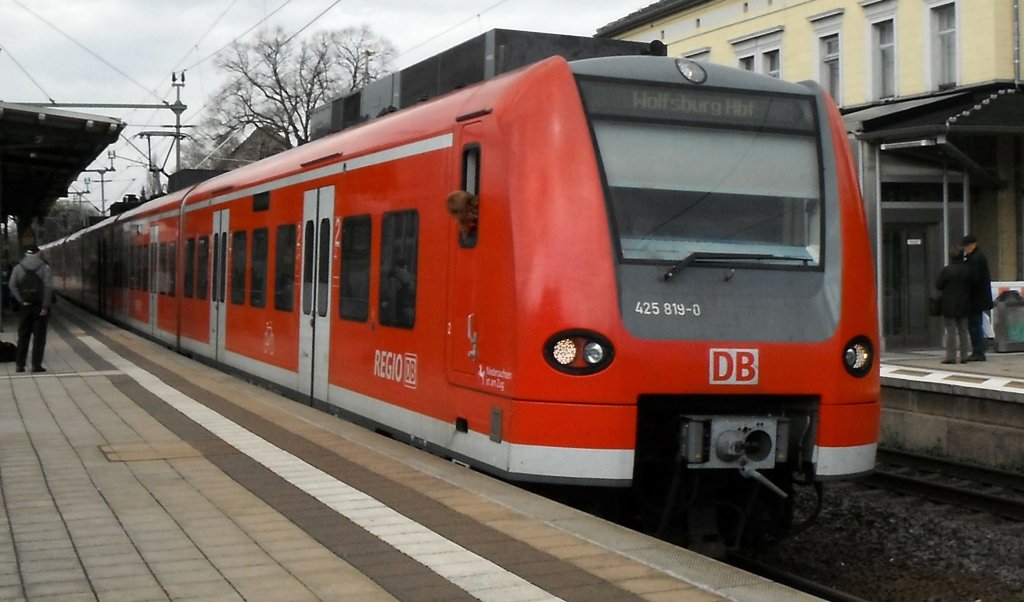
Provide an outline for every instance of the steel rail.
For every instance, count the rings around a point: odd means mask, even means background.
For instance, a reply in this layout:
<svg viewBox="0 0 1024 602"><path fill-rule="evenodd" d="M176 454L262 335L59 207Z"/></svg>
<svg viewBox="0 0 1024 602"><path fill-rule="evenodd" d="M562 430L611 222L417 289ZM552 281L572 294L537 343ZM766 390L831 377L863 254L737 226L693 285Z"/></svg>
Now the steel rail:
<svg viewBox="0 0 1024 602"><path fill-rule="evenodd" d="M987 513L1016 521L1024 521L1024 475L914 454L887 450L879 452L879 460L882 466L876 468L875 472L864 480L864 484L921 498ZM1017 492L1016 498L978 491L980 485L989 485ZM926 476L915 476L897 473L884 467L888 464L925 472ZM936 475L965 481L963 485L944 483L935 480Z"/></svg>

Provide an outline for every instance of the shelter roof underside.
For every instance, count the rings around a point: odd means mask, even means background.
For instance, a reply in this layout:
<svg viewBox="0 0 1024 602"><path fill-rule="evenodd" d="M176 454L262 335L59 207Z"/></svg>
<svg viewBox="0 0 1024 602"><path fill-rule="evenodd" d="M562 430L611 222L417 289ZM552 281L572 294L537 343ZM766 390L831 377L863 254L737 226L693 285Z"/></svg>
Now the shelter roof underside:
<svg viewBox="0 0 1024 602"><path fill-rule="evenodd" d="M0 102L0 221L12 215L19 221L45 216L57 199L67 195L69 186L109 144L116 141L125 124L119 120L108 117L77 113L45 107Z"/></svg>

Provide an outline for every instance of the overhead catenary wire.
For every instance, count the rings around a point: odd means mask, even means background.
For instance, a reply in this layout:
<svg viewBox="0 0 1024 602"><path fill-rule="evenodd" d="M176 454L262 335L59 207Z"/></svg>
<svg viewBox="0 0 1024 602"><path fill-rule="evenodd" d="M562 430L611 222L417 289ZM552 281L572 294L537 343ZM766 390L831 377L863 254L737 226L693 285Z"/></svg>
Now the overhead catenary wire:
<svg viewBox="0 0 1024 602"><path fill-rule="evenodd" d="M150 95L159 100L163 101L142 84L115 65L67 33L50 21L24 4L21 0L10 0L51 28L77 46L110 68L133 84L146 91L147 95Z"/></svg>
<svg viewBox="0 0 1024 602"><path fill-rule="evenodd" d="M449 33L471 22L475 19L479 19L482 15L493 10L499 6L510 0L500 0L500 1L483 10L476 13L456 24L407 49L395 57L396 60L439 39Z"/></svg>
<svg viewBox="0 0 1024 602"><path fill-rule="evenodd" d="M57 103L42 86L21 64L10 51L10 49L5 47L0 43L0 51L6 54L14 64L38 89L51 103Z"/></svg>

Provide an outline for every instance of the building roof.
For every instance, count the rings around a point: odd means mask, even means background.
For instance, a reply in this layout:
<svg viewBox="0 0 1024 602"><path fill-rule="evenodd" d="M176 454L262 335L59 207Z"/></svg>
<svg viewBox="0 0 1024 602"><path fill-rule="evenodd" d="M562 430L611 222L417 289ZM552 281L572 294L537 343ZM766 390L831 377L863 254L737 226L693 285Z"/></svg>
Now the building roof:
<svg viewBox="0 0 1024 602"><path fill-rule="evenodd" d="M68 187L108 145L115 141L126 124L114 118L72 112L46 107L0 102L0 224L12 215L20 221L45 216L56 200L68 194Z"/></svg>
<svg viewBox="0 0 1024 602"><path fill-rule="evenodd" d="M857 133L859 138L895 141L924 136L943 134L980 135L1002 134L1017 135L1024 134L1024 94L1010 84L998 85L962 88L953 93L897 101L845 113L844 120L849 131Z"/></svg>
<svg viewBox="0 0 1024 602"><path fill-rule="evenodd" d="M613 37L619 35L663 17L672 16L685 9L706 3L711 0L661 0L610 23L598 28L595 37Z"/></svg>
<svg viewBox="0 0 1024 602"><path fill-rule="evenodd" d="M847 130L861 139L877 143L881 149L919 160L943 164L950 161L978 177L977 183L1000 187L1005 184L998 177L998 155L993 138L1001 136L1024 136L1024 94L1011 83L997 83L973 88L961 88L954 92L896 101L847 112L843 117Z"/></svg>

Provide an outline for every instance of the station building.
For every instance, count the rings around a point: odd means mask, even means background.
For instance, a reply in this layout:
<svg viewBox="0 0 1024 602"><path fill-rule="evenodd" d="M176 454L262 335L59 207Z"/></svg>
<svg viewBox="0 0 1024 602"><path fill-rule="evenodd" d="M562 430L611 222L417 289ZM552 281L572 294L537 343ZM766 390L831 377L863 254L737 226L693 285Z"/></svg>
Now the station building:
<svg viewBox="0 0 1024 602"><path fill-rule="evenodd" d="M635 41L661 40L671 55L729 65L793 81L814 80L829 91L842 110L858 166L877 263L879 308L885 349L941 346L941 320L927 317L927 298L936 277L946 261L946 249L968 231L977 235L996 281L1024 281L1024 91L1021 84L1021 0L663 0L599 28L596 37Z"/></svg>

